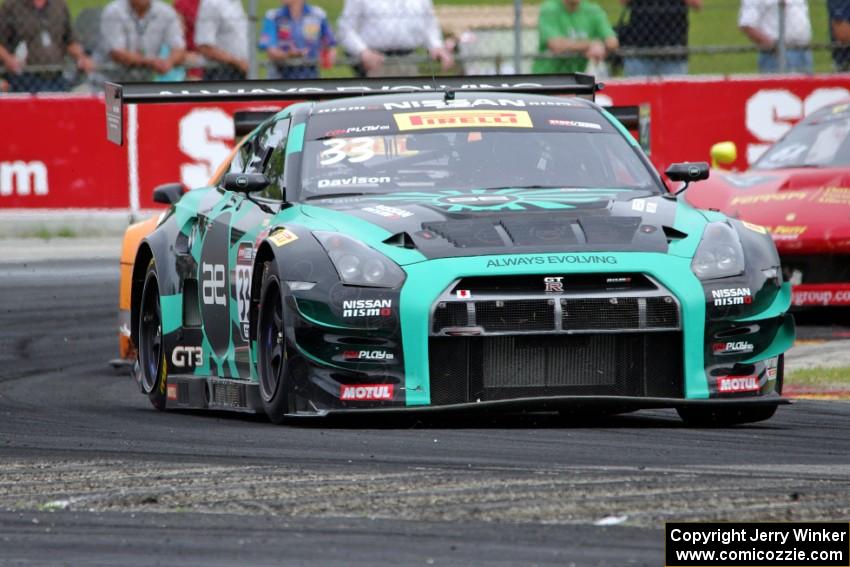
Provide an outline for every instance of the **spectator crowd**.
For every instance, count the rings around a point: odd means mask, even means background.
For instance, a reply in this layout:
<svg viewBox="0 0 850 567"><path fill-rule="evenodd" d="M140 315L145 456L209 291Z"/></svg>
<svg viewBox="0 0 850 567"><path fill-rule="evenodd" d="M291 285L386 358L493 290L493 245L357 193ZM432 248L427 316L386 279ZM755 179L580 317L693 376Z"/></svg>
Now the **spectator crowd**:
<svg viewBox="0 0 850 567"><path fill-rule="evenodd" d="M174 0L173 4L160 0L111 0L105 7L84 9L73 23L66 0L3 0L0 9L0 62L3 68L0 91L69 91L69 77L88 77L93 83L105 79L124 81L241 80L254 75L249 20L241 0ZM286 80L318 78L321 69L337 64L337 52L359 77L417 75L424 53L444 72L457 71L455 42L445 40L431 0L345 0L335 31L322 7L299 0L280 0L280 6L265 13L256 47L266 54L265 77ZM688 74L689 13L703 9L703 0L620 0L621 14L612 24L603 8L592 0L541 0L537 30L538 52L532 67L534 73L590 72L602 76L621 66L624 76L656 76ZM756 49L759 72L813 72L812 33L808 0L739 0L738 28ZM836 71L850 69L850 0L826 0L829 17L829 39Z"/></svg>

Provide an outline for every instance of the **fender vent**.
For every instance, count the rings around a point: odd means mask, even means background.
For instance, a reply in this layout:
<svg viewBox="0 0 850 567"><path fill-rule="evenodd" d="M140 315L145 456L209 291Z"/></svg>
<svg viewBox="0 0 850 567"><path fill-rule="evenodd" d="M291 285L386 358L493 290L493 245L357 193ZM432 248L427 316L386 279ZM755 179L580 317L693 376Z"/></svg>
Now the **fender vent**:
<svg viewBox="0 0 850 567"><path fill-rule="evenodd" d="M383 243L389 245L407 249L415 249L416 247L412 237L406 232L402 231L391 236L383 241Z"/></svg>
<svg viewBox="0 0 850 567"><path fill-rule="evenodd" d="M198 300L198 284L197 279L189 278L184 280L183 285L183 326L188 327L200 327L202 323Z"/></svg>
<svg viewBox="0 0 850 567"><path fill-rule="evenodd" d="M687 234L668 226L663 226L662 228L668 243L668 244L674 241L682 240L688 236Z"/></svg>

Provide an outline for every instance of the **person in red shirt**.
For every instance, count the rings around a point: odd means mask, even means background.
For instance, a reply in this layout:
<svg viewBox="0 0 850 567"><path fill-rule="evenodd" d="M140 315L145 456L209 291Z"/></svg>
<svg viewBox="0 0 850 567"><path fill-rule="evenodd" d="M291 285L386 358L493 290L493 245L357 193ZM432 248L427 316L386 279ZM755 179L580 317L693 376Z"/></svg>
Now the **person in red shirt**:
<svg viewBox="0 0 850 567"><path fill-rule="evenodd" d="M175 0L173 6L175 10L181 18L183 22L187 53L184 61L187 71L187 79L195 80L199 80L203 78L202 57L197 51L194 40L195 34L195 24L199 8L200 0Z"/></svg>

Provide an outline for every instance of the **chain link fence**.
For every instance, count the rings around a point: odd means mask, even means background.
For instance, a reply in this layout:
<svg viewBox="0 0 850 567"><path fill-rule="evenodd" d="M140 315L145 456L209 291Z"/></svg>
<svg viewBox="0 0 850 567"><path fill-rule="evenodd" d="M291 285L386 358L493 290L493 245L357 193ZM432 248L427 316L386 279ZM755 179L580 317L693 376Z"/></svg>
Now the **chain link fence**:
<svg viewBox="0 0 850 567"><path fill-rule="evenodd" d="M412 75L469 75L585 71L604 76L657 76L661 75L847 71L850 64L850 40L850 0L599 0L598 4L585 0L506 0L464 5L427 0L327 0L307 5L291 0L134 0L4 0L0 9L0 92L95 90L104 79L127 81L228 80L247 78L302 79L320 77Z"/></svg>

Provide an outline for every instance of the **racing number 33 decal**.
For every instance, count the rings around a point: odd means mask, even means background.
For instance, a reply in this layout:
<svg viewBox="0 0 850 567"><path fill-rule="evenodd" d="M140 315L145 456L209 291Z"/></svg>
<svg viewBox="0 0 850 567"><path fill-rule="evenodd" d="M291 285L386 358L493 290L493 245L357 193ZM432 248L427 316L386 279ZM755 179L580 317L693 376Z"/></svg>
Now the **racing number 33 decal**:
<svg viewBox="0 0 850 567"><path fill-rule="evenodd" d="M325 140L324 145L329 147L320 154L320 164L324 166L338 163L346 159L351 163L358 163L367 161L375 155L374 145L375 139L368 137L359 137L355 138L337 138Z"/></svg>
<svg viewBox="0 0 850 567"><path fill-rule="evenodd" d="M249 340L249 320L250 298L254 252L254 248L252 244L248 243L241 243L238 248L235 272L235 295L237 302L237 315L239 319L239 327L242 338L245 342Z"/></svg>

